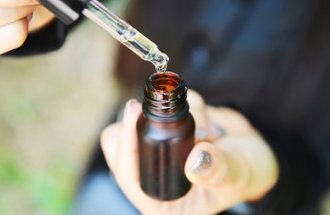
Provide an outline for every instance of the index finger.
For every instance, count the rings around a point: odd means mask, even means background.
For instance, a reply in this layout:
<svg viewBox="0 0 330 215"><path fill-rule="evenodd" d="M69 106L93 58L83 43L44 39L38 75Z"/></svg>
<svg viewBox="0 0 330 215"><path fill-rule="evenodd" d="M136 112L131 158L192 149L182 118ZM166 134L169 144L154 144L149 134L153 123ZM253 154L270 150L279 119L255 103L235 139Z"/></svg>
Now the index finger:
<svg viewBox="0 0 330 215"><path fill-rule="evenodd" d="M204 141L208 141L212 142L216 140L217 138L222 137L225 133L224 129L219 125L215 124L211 114L210 116L208 113L208 107L205 103L204 100L200 94L193 90L189 89L188 91L188 95L187 99L189 104L191 114L192 114L195 120L196 126L196 132L195 137L197 142Z"/></svg>

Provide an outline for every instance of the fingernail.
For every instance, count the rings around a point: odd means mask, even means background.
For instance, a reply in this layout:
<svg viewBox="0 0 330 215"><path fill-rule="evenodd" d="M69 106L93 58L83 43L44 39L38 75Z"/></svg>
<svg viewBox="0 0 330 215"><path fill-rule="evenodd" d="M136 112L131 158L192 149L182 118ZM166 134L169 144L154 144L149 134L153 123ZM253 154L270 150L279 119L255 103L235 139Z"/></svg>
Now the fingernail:
<svg viewBox="0 0 330 215"><path fill-rule="evenodd" d="M130 116L132 112L133 106L137 101L135 99L131 99L128 101L127 102L125 106L123 121L125 123L127 123L129 120Z"/></svg>
<svg viewBox="0 0 330 215"><path fill-rule="evenodd" d="M203 150L199 150L197 153L195 160L191 166L189 170L192 173L197 174L202 172L209 168L212 164L212 160L211 156L209 152Z"/></svg>

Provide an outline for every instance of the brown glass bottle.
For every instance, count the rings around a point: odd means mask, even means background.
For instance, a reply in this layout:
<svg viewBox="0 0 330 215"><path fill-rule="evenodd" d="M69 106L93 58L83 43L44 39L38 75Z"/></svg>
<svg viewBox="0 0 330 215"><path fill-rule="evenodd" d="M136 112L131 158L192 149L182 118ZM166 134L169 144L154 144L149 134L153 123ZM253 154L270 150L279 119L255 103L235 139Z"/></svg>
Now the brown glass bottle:
<svg viewBox="0 0 330 215"><path fill-rule="evenodd" d="M145 193L154 198L162 200L172 200L180 197L184 195L189 191L191 184L185 176L184 167L186 159L194 145L195 122L192 116L189 112L189 106L186 100L187 94L187 88L184 82L176 73L170 72L157 72L148 77L144 91L143 113L140 116L137 123L137 127L139 143L139 162L141 187Z"/></svg>

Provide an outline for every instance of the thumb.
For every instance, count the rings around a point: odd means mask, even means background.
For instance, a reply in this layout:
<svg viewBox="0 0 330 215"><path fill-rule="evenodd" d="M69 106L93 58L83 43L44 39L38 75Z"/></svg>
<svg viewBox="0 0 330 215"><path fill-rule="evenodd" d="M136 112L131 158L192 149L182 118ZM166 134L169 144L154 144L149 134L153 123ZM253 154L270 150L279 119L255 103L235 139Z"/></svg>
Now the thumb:
<svg viewBox="0 0 330 215"><path fill-rule="evenodd" d="M251 169L246 161L242 159L238 152L231 152L227 150L220 150L216 144L212 144L208 142L201 142L196 145L189 155L187 161L185 165L185 173L187 177L193 184L197 184L206 187L216 187L228 190L246 187L250 179L251 175Z"/></svg>
<svg viewBox="0 0 330 215"><path fill-rule="evenodd" d="M185 173L188 179L194 184L198 184L204 186L214 186L220 184L225 178L227 174L228 170L228 165L224 157L221 152L217 149L215 145L207 142L199 142L193 149L189 155L185 165Z"/></svg>

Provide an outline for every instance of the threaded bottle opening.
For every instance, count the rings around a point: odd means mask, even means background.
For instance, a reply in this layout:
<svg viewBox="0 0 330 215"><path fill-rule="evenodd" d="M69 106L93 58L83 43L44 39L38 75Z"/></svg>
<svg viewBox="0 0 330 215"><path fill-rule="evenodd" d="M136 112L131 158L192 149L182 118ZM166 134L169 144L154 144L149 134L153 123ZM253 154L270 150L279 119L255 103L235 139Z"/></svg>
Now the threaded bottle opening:
<svg viewBox="0 0 330 215"><path fill-rule="evenodd" d="M179 114L183 111L184 112L188 112L188 106L186 101L187 95L187 89L186 85L184 81L178 74L171 72L160 72L151 74L147 80L146 85L144 89L144 105L143 103L144 110L150 114L160 117L171 117Z"/></svg>

